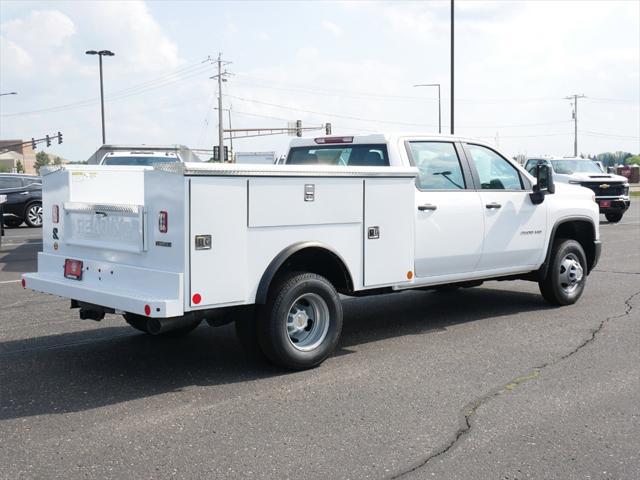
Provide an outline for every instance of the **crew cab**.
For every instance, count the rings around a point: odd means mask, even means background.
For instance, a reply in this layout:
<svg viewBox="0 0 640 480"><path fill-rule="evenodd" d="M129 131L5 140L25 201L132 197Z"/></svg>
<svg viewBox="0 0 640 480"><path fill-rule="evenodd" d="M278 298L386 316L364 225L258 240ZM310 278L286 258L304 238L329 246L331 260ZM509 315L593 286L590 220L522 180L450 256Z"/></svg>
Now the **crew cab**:
<svg viewBox="0 0 640 480"><path fill-rule="evenodd" d="M481 141L445 136L373 134L369 135L293 139L285 165L243 165L200 163L155 164L151 170L117 166L66 166L49 170L44 176L44 215L43 250L38 256L38 272L23 275L23 287L71 299L81 318L99 320L107 314L120 314L133 327L149 334L183 335L205 320L212 326L233 322L242 345L283 367L299 370L316 366L329 356L339 341L343 318L340 294L354 296L385 294L413 289L432 290L477 286L487 279L536 281L544 298L553 305L572 305L584 292L588 275L597 264L600 253L598 209L592 192L576 185L555 184L548 165L537 166L535 178L495 148Z"/></svg>
<svg viewBox="0 0 640 480"><path fill-rule="evenodd" d="M582 186L591 189L596 194L596 201L600 208L600 213L603 213L609 222L615 223L619 222L630 205L629 186L628 179L623 176L605 173L597 162L589 159L567 157L563 158L553 157L549 158L529 158L525 164L525 168L529 173L534 172L538 165L542 164L547 165L552 169L556 181Z"/></svg>

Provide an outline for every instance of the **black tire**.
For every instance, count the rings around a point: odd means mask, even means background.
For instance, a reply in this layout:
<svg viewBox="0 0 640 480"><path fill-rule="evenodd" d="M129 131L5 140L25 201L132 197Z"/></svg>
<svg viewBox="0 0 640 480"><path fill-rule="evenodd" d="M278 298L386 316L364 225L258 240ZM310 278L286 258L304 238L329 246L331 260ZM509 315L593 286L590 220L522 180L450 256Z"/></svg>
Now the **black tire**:
<svg viewBox="0 0 640 480"><path fill-rule="evenodd" d="M267 304L258 311L257 320L258 339L261 349L269 360L279 366L294 370L300 370L312 368L322 363L334 350L340 338L343 318L342 306L338 293L330 282L324 277L311 273L291 273L282 277L270 290ZM288 321L293 307L299 314L294 321L299 322L296 336L288 331ZM312 314L308 317L307 309Z"/></svg>
<svg viewBox="0 0 640 480"><path fill-rule="evenodd" d="M3 222L6 228L16 228L20 226L23 222L23 220L17 217L13 216L6 216L3 218Z"/></svg>
<svg viewBox="0 0 640 480"><path fill-rule="evenodd" d="M37 228L42 227L42 206L41 202L32 202L25 208L24 221L29 228Z"/></svg>
<svg viewBox="0 0 640 480"><path fill-rule="evenodd" d="M155 335L150 332L148 328L148 317L130 313L125 313L123 316L126 322L135 329L152 336L156 336L166 338L178 338L187 335L198 327L201 321L196 321L189 325L173 330L172 330Z"/></svg>
<svg viewBox="0 0 640 480"><path fill-rule="evenodd" d="M560 306L573 304L579 299L583 292L586 284L587 272L586 256L581 245L576 240L558 239L553 243L550 264L545 279L539 282L540 293L550 305ZM575 263L579 263L579 268Z"/></svg>
<svg viewBox="0 0 640 480"><path fill-rule="evenodd" d="M608 221L612 223L618 223L623 217L623 213L618 212L614 212L612 213L605 213L605 216Z"/></svg>

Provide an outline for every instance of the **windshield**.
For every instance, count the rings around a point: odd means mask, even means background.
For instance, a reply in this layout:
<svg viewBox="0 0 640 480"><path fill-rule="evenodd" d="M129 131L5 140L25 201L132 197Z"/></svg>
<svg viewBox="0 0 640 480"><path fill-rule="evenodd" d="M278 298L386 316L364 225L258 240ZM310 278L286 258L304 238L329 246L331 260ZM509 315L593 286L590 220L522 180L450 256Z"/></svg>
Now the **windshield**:
<svg viewBox="0 0 640 480"><path fill-rule="evenodd" d="M585 173L602 173L597 164L589 160L552 160L551 162L555 173L560 174Z"/></svg>

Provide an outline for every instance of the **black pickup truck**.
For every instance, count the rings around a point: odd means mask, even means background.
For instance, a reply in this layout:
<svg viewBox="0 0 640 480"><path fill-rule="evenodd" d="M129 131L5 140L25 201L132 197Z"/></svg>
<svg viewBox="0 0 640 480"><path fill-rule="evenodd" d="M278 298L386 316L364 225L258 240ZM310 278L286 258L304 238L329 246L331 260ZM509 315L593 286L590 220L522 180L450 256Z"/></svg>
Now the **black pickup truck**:
<svg viewBox="0 0 640 480"><path fill-rule="evenodd" d="M41 177L32 175L18 174L10 174L0 173L0 195L6 195L6 202L2 205L3 215L3 224L7 227L16 227L20 225L24 222L30 227L42 227L42 182Z"/></svg>

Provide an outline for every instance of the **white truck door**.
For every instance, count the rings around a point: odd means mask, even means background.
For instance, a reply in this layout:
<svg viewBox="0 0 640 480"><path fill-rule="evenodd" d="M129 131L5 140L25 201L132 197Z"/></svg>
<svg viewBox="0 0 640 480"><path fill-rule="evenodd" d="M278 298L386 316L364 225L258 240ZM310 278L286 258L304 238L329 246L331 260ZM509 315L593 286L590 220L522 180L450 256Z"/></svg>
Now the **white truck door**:
<svg viewBox="0 0 640 480"><path fill-rule="evenodd" d="M489 270L536 265L540 260L544 247L547 210L547 202L537 205L533 204L529 197L530 190L518 171L508 160L489 148L479 145L467 144L466 148L470 156L471 167L477 171L477 177L481 187L480 191L485 219L485 237L483 253L477 270Z"/></svg>
<svg viewBox="0 0 640 480"><path fill-rule="evenodd" d="M461 153L453 142L408 141L407 148L411 164L419 169L416 187L415 274L419 278L456 274L474 271L482 252L484 229L483 211L479 193L474 190L468 166L461 161Z"/></svg>

